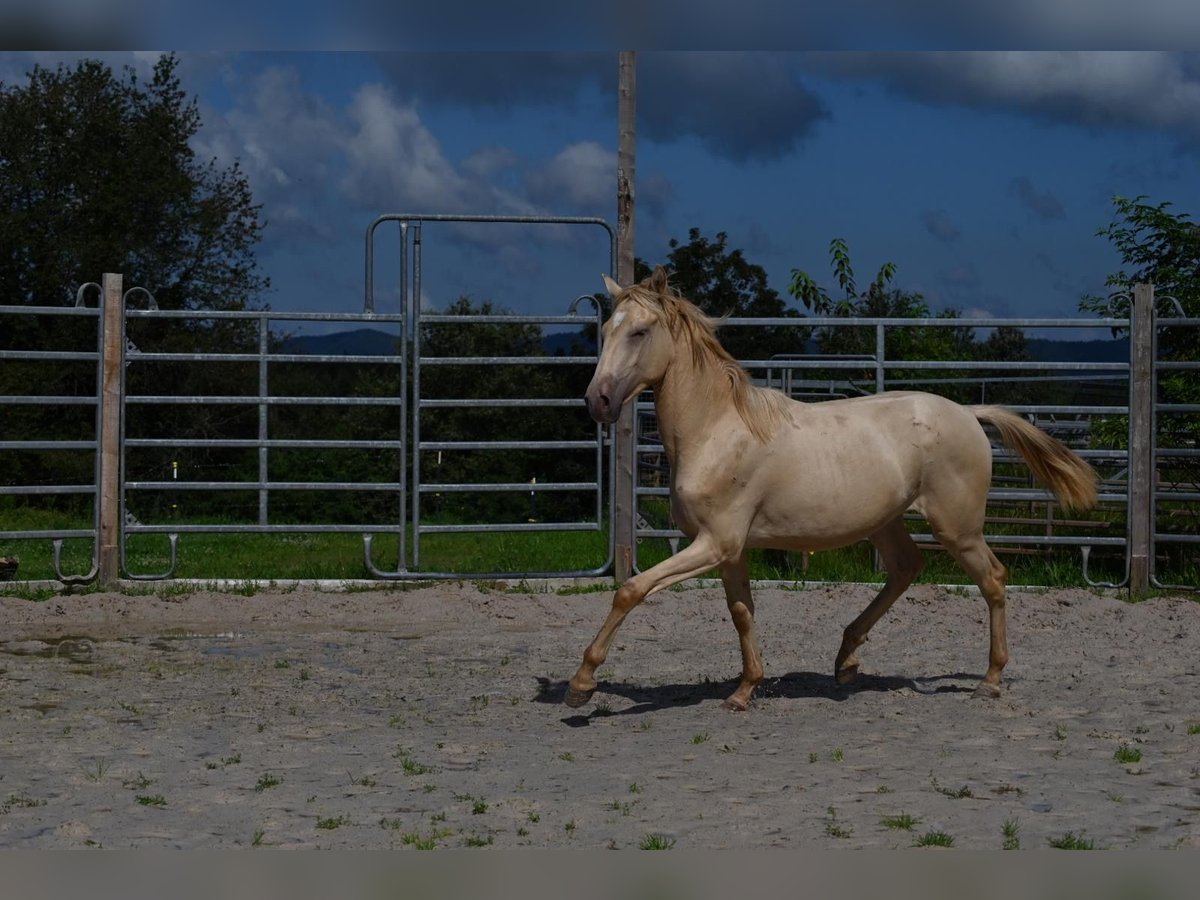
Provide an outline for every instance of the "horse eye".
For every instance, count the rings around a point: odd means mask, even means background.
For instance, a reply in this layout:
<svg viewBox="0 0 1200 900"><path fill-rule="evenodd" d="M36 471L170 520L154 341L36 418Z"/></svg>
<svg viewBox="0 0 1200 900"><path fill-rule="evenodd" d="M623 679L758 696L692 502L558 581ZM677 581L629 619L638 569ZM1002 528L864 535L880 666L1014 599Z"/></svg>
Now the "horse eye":
<svg viewBox="0 0 1200 900"><path fill-rule="evenodd" d="M639 338L644 337L648 333L648 329L644 328L641 328L631 332L630 337L635 338Z"/></svg>

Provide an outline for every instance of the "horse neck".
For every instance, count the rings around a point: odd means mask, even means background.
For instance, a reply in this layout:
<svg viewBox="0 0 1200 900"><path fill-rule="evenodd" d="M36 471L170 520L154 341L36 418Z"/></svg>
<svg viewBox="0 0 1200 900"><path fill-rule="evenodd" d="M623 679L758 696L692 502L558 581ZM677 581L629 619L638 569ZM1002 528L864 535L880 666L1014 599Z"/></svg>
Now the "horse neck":
<svg viewBox="0 0 1200 900"><path fill-rule="evenodd" d="M655 406L659 433L668 459L672 466L676 465L681 455L710 433L713 421L723 418L723 412L733 409L732 385L716 365L696 365L690 345L681 340L676 345L676 352L660 383L654 387Z"/></svg>

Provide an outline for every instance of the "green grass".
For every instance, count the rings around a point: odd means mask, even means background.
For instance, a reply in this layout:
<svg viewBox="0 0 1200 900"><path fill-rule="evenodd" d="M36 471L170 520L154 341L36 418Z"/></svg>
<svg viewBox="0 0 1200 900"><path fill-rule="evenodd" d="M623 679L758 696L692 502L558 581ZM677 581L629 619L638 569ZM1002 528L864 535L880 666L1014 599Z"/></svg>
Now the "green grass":
<svg viewBox="0 0 1200 900"><path fill-rule="evenodd" d="M652 833L644 836L639 846L643 850L670 850L675 846L676 840L665 835L657 833Z"/></svg>
<svg viewBox="0 0 1200 900"><path fill-rule="evenodd" d="M920 836L915 842L915 846L920 847L938 847L949 848L954 846L954 837L944 832L943 831L930 831Z"/></svg>
<svg viewBox="0 0 1200 900"><path fill-rule="evenodd" d="M136 802L141 805L160 808L167 806L167 801L160 793L155 795L136 795Z"/></svg>
<svg viewBox="0 0 1200 900"><path fill-rule="evenodd" d="M1114 760L1119 763L1124 764L1130 764L1140 762L1142 758L1142 753L1139 749L1131 747L1126 744L1122 744L1114 753Z"/></svg>
<svg viewBox="0 0 1200 900"><path fill-rule="evenodd" d="M841 839L850 838L853 833L853 829L845 826L838 822L836 810L834 806L828 806L827 811L828 818L825 827L825 833L829 836Z"/></svg>
<svg viewBox="0 0 1200 900"><path fill-rule="evenodd" d="M179 563L173 577L190 580L353 579L366 578L361 534L187 534L179 536ZM459 573L586 570L600 566L607 555L607 534L599 532L492 533L424 535L421 541L421 570ZM884 573L875 571L871 547L864 542L839 550L812 554L806 572L801 572L799 556L750 551L751 578L814 581L883 582ZM1084 587L1077 554L1068 549L1051 556L1004 556L1010 583ZM5 530L42 530L91 527L90 518L21 507L0 510ZM19 556L21 580L53 579L50 540L0 541L0 555ZM132 535L127 545L127 563L133 573L164 572L169 562L168 541L164 535ZM930 551L920 582L958 584L969 582L962 570L944 553ZM63 542L63 572L81 573L91 569L92 541L73 539ZM397 536L377 535L374 548L375 565L386 571L396 565ZM670 554L666 539L645 539L638 545L638 563L644 569ZM559 588L558 595L611 591L608 583ZM1107 577L1099 563L1093 564L1093 578ZM29 589L0 587L6 594ZM145 522L159 524L147 515ZM140 590L155 592L152 586Z"/></svg>
<svg viewBox="0 0 1200 900"><path fill-rule="evenodd" d="M1015 819L1006 819L1002 826L1003 842L1002 846L1004 850L1016 850L1020 849L1019 824Z"/></svg>
<svg viewBox="0 0 1200 900"><path fill-rule="evenodd" d="M255 786L254 790L259 793L282 784L283 779L276 776L270 773L264 773L258 780Z"/></svg>
<svg viewBox="0 0 1200 900"><path fill-rule="evenodd" d="M907 813L900 813L899 815L893 816L886 816L881 819L881 824L890 829L895 830L900 830L911 831L921 820Z"/></svg>
<svg viewBox="0 0 1200 900"><path fill-rule="evenodd" d="M1094 849L1094 840L1083 838L1083 832L1077 835L1069 830L1060 837L1049 839L1047 844L1052 848L1066 850L1090 850Z"/></svg>

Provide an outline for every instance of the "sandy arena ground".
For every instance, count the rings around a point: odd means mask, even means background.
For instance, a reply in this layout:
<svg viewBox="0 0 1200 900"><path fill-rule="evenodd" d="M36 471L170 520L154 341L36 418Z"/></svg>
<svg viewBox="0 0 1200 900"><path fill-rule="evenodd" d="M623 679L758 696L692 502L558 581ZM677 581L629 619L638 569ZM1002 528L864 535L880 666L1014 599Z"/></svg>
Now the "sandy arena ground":
<svg viewBox="0 0 1200 900"><path fill-rule="evenodd" d="M637 609L619 632L592 703L577 712L560 704L566 681L608 610L610 592L560 595L449 584L405 590L326 593L303 589L245 595L199 592L171 599L91 593L36 602L0 597L0 847L15 847L619 847L672 843L679 848L905 848L940 832L960 848L1001 848L1007 842L1040 849L1069 834L1101 848L1167 848L1200 846L1200 664L1200 602L1161 596L1136 605L1075 589L1009 595L1011 662L1001 700L971 698L988 656L984 602L928 585L911 590L878 625L862 651L863 673L854 687L838 688L830 675L842 628L870 601L871 589L859 586L756 592L767 678L747 714L720 710L740 668L736 637L719 587L663 592Z"/></svg>

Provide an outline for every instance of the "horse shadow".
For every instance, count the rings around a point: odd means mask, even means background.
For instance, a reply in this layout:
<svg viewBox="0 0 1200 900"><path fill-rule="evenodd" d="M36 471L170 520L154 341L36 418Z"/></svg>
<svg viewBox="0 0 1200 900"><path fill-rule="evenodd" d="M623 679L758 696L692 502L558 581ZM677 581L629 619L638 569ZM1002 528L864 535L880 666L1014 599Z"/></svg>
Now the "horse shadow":
<svg viewBox="0 0 1200 900"><path fill-rule="evenodd" d="M893 692L907 689L923 694L972 693L980 676L967 673L959 673L919 677L887 676L860 673L853 683L841 685L828 673L801 671L764 679L755 691L755 699L823 699L842 702L859 693L874 692ZM722 701L734 691L738 683L736 679L646 686L625 682L599 681L596 693L620 696L633 704L622 709L594 708L587 714L581 713L566 716L560 721L571 727L587 727L592 719L615 716L639 715L712 701ZM562 704L567 687L567 681L539 677L534 703Z"/></svg>

